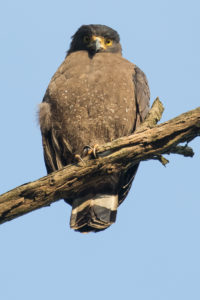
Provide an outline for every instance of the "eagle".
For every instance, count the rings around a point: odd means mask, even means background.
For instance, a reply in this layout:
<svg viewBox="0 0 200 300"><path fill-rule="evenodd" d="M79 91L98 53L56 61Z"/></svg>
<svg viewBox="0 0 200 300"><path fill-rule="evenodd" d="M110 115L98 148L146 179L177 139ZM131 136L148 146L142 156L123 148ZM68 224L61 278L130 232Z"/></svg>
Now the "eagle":
<svg viewBox="0 0 200 300"><path fill-rule="evenodd" d="M149 110L150 93L146 76L136 65L123 58L119 34L113 29L107 26L90 24L81 26L72 37L71 43L65 59L51 79L39 109L39 121L42 137L45 164L48 174L67 165L77 163L77 157L81 158L86 151L94 153L96 147L121 137L131 135L145 118ZM139 165L134 165L127 170L118 174L107 176L101 185L97 184L88 190L74 198L65 200L72 208L70 223L71 228L82 233L97 232L105 229L115 222L118 207L127 196Z"/></svg>

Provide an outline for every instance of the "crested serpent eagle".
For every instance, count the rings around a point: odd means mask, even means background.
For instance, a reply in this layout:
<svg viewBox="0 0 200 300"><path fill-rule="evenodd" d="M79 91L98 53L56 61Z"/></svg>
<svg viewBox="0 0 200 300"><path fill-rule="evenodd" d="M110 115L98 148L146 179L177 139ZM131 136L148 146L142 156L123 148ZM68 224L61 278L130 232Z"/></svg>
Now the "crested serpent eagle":
<svg viewBox="0 0 200 300"><path fill-rule="evenodd" d="M45 162L48 174L76 161L76 157L82 154L86 146L92 147L106 143L121 137L131 135L148 114L150 96L148 84L145 74L135 65L122 57L122 50L118 33L110 27L102 25L82 25L73 36L71 44L65 59L52 78L47 89L39 110L39 120L42 136ZM128 193L137 170L138 164L125 171L115 175L105 176L104 184L94 184L93 188L73 199L65 199L72 207L70 227L81 232L100 231L105 229L115 222L117 209Z"/></svg>

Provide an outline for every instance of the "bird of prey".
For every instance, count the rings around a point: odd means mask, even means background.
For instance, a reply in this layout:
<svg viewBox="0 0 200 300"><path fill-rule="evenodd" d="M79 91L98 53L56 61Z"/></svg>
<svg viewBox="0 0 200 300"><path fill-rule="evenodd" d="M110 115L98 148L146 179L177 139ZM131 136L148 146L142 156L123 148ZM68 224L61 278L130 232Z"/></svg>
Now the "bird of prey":
<svg viewBox="0 0 200 300"><path fill-rule="evenodd" d="M109 142L123 136L127 136L133 133L141 122L145 119L149 109L149 102L150 94L147 80L145 74L135 65L122 57L122 50L118 33L110 27L103 25L82 25L73 36L71 44L65 59L52 78L47 89L39 110L39 121L42 135L44 156L47 172L50 173L76 161L76 155L82 155L85 146L93 147ZM71 228L83 233L100 231L105 229L115 222L118 207L127 195L139 165L131 166L126 172L104 177L105 181L102 185L94 184L93 188L72 199L65 199L72 207L70 224Z"/></svg>

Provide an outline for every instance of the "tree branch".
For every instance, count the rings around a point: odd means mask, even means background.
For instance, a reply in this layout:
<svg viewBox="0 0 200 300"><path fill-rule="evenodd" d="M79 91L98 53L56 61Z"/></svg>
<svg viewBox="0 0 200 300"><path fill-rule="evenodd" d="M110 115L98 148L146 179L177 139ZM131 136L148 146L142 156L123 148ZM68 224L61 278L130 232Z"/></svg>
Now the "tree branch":
<svg viewBox="0 0 200 300"><path fill-rule="evenodd" d="M130 136L120 138L104 145L100 145L97 152L98 158L84 161L76 165L70 165L60 170L50 174L33 182L27 183L16 188L0 196L0 223L4 223L17 217L39 208L50 205L51 203L63 198L70 199L77 196L85 190L99 183L112 173L117 173L126 169L141 161L152 159L157 159L165 165L167 161L162 155L173 153L192 157L194 153L192 149L186 146L177 146L179 143L188 142L200 135L200 107L196 109L183 114L171 120L155 126L155 125L162 115L163 109L162 103L157 98L146 120L134 134Z"/></svg>

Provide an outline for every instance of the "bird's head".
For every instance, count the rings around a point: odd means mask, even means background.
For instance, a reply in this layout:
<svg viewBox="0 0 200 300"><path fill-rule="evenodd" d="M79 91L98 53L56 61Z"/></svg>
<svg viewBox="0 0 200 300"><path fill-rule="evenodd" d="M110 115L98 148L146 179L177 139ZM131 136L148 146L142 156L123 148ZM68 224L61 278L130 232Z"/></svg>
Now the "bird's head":
<svg viewBox="0 0 200 300"><path fill-rule="evenodd" d="M97 53L102 52L117 53L117 52L121 53L120 37L116 31L109 27L104 25L82 25L72 37L72 41L68 53L69 54L76 51L87 51L89 55L91 58Z"/></svg>

